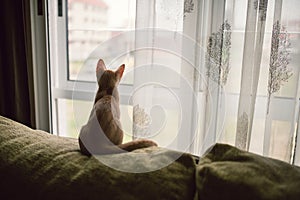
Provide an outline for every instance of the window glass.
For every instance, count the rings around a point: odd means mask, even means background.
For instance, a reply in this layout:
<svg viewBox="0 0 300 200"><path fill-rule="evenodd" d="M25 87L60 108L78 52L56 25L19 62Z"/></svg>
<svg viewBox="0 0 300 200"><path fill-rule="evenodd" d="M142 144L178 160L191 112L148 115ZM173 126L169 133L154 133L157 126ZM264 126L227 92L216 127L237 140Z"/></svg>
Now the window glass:
<svg viewBox="0 0 300 200"><path fill-rule="evenodd" d="M84 70L84 75L77 76L82 67L87 67L83 64L89 56L101 43L105 42L126 30L134 29L135 25L135 0L68 0L68 11L67 9L68 17L67 21L68 33L68 62L69 66L68 75L68 80L78 80L77 77L81 81L94 81L94 69L88 70ZM123 59L125 63L130 58L127 57ZM107 49L107 51L114 51L111 49ZM129 44L119 44L122 45L131 45Z"/></svg>
<svg viewBox="0 0 300 200"><path fill-rule="evenodd" d="M85 101L66 99L57 99L56 103L57 109L58 115L57 113L58 119L57 127L58 129L58 135L65 137L69 137L78 138L80 131L81 127L87 123L91 110L92 110L93 102L89 101ZM130 120L132 117L132 106L128 105L120 105L120 110L122 114L120 119L123 127L124 135L123 142L128 142L132 140L132 124ZM76 109L80 108L80 114L76 113Z"/></svg>

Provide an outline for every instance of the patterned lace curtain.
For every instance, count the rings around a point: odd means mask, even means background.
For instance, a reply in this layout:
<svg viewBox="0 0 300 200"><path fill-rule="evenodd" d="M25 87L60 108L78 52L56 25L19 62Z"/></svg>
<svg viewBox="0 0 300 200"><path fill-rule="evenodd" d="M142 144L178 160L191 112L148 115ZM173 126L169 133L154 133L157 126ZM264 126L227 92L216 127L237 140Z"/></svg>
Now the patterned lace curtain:
<svg viewBox="0 0 300 200"><path fill-rule="evenodd" d="M190 152L201 156L206 149L216 142L228 143L245 150L276 158L299 165L300 159L299 135L300 59L300 14L297 10L300 6L300 0L250 0L246 1L234 0L210 0L137 0L134 62L134 89L131 101L133 108L133 132L134 138L148 137L155 140L162 146Z"/></svg>

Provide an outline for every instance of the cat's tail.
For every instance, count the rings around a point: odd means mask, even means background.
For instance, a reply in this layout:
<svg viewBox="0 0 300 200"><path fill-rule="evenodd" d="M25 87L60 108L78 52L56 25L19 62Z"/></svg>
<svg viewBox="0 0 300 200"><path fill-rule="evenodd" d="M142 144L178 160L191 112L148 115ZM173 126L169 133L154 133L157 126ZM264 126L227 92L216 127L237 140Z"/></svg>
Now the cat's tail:
<svg viewBox="0 0 300 200"><path fill-rule="evenodd" d="M127 151L132 151L138 149L145 148L153 146L159 146L156 143L150 140L144 139L138 139L140 140L135 140L130 142L118 145L119 148L124 150Z"/></svg>
<svg viewBox="0 0 300 200"><path fill-rule="evenodd" d="M123 153L131 151L138 149L145 148L153 146L157 146L158 145L154 142L150 140L142 139L133 141L123 144L118 145L108 144L103 143L100 146L98 142L85 141L85 143L81 140L83 139L87 139L83 137L81 139L79 136L79 143L80 151L84 154L89 156L93 155L97 155L114 154Z"/></svg>

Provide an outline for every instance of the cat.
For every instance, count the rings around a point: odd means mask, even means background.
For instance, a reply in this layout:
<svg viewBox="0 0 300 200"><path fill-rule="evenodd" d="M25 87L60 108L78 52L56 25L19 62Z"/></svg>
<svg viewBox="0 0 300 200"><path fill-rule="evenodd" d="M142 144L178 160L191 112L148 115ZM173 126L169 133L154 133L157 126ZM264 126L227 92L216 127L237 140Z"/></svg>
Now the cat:
<svg viewBox="0 0 300 200"><path fill-rule="evenodd" d="M117 87L121 79L126 66L123 64L115 71L106 69L106 65L102 59L99 59L96 69L96 74L98 85L98 90L95 97L93 109L92 110L87 124L82 127L79 136L79 144L81 152L86 155L101 154L109 154L120 153L158 145L154 142L146 139L141 139L122 144L123 138L123 132L121 126L120 120L119 97Z"/></svg>

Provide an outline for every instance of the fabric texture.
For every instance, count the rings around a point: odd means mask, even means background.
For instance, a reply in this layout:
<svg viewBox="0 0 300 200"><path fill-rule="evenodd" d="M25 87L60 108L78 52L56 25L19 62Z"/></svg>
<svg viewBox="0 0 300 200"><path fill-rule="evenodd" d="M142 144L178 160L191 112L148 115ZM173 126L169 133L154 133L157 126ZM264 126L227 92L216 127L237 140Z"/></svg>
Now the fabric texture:
<svg viewBox="0 0 300 200"><path fill-rule="evenodd" d="M94 157L85 156L80 153L77 139L59 137L40 131L35 131L25 126L0 116L0 177L1 199L4 195L8 199L115 199L193 199L195 192L195 164L191 156L184 154L175 162L159 170L147 173L129 173L118 171L106 166L100 162ZM156 148L145 150L158 152L157 156L153 158L151 163L154 164L170 157L173 151ZM124 164L133 167L135 164L134 153L118 154L113 155L123 162L114 164ZM149 158L145 156L145 166L139 166L146 168L149 163Z"/></svg>
<svg viewBox="0 0 300 200"><path fill-rule="evenodd" d="M194 143L190 153L202 154L212 145L216 143L230 143L241 149L257 152L265 156L273 157L287 162L294 159L296 164L300 163L300 157L295 155L300 154L300 148L295 149L295 139L300 137L295 134L299 120L300 97L299 54L299 37L295 37L295 32L300 33L299 23L300 17L297 10L300 4L297 0L284 1L252 0L244 1L228 0L224 1L216 0L205 1L185 0L137 0L136 7L135 39L128 48L128 52L134 52L138 49L149 49L145 51L140 51L134 55L134 69L133 90L140 90L133 94L134 118L138 125L142 124L145 130L133 129L133 134L139 137L152 134L154 130L162 130L171 137L174 131L171 127L181 127L178 134L179 138L177 150L185 150L187 145L181 145ZM167 121L166 126L162 123L147 123L150 116L161 121ZM164 117L164 113L153 111L156 105L163 107L166 115L171 117ZM109 52L111 63L115 60L115 55ZM167 90L160 92L163 87L158 87L161 83ZM149 27L148 31L139 31Z"/></svg>
<svg viewBox="0 0 300 200"><path fill-rule="evenodd" d="M0 114L10 118L34 128L35 126L34 94L33 79L32 49L31 42L30 9L29 7L30 1L21 0L16 1L5 0L1 2L0 15L0 26L4 28L1 29L0 46L0 104Z"/></svg>

